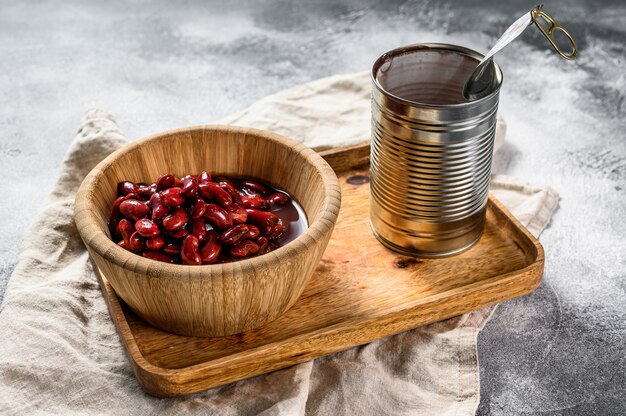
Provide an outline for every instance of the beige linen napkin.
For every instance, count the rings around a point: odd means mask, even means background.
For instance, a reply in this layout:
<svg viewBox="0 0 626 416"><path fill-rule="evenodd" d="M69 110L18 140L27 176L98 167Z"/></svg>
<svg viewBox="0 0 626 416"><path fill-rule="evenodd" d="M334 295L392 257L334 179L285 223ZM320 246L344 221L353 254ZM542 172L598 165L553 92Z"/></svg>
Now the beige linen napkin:
<svg viewBox="0 0 626 416"><path fill-rule="evenodd" d="M393 414L474 414L479 401L479 377L475 337L493 309L488 308L381 340L331 356L185 398L160 399L145 395L136 382L116 334L86 252L73 223L73 202L75 193L84 176L105 156L126 143L111 116L101 109L88 112L63 164L55 187L24 237L16 268L10 280L0 311L0 414L216 414L223 415L246 414L283 415L315 414L324 415ZM369 78L361 74L332 77L288 90L261 101L244 112L224 121L274 130L318 148L361 141L369 135ZM557 205L558 197L553 190L522 185L507 177L496 177L491 189L537 236L548 222Z"/></svg>

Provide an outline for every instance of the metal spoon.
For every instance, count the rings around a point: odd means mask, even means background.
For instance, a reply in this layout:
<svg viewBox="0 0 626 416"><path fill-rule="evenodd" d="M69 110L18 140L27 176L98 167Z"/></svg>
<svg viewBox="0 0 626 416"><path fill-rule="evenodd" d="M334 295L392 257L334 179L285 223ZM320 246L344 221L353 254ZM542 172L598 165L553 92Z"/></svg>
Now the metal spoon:
<svg viewBox="0 0 626 416"><path fill-rule="evenodd" d="M469 100L476 100L484 97L490 94L497 85L497 81L495 75L495 67L492 59L494 55L505 47L516 38L529 26L533 23L537 26L543 35L548 39L552 46L560 55L566 59L571 60L575 59L577 55L577 47L571 35L562 26L549 16L541 9L543 5L539 5L515 21L503 34L470 75L465 83L463 93L464 97ZM554 38L554 31L560 31L565 34L572 46L572 50L569 54L562 51L558 46Z"/></svg>

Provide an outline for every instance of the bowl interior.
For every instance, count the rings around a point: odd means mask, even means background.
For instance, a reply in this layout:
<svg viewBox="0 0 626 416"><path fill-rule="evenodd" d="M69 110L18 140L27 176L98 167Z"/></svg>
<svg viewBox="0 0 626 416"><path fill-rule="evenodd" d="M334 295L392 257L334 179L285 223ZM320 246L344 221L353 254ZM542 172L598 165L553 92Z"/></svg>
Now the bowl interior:
<svg viewBox="0 0 626 416"><path fill-rule="evenodd" d="M149 183L154 182L159 175L170 172L180 177L189 174L196 174L203 170L213 174L257 178L289 193L301 204L307 216L309 230L322 213L324 204L329 204L327 195L334 184L324 179L334 174L328 165L314 152L303 145L273 134L256 130L222 126L207 126L171 131L139 141L113 154L99 165L83 185L87 187L88 200L87 205L99 230L109 238L107 221L116 192L118 182L126 180Z"/></svg>

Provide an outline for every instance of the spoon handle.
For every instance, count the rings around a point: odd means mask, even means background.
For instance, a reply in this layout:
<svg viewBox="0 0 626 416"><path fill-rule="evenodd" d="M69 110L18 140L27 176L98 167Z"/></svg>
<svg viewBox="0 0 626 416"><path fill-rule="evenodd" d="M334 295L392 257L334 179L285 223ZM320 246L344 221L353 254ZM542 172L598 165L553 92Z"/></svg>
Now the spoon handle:
<svg viewBox="0 0 626 416"><path fill-rule="evenodd" d="M491 59L494 55L505 47L522 33L533 21L532 17L531 12L528 12L519 18L506 30L480 62L479 66L485 62Z"/></svg>

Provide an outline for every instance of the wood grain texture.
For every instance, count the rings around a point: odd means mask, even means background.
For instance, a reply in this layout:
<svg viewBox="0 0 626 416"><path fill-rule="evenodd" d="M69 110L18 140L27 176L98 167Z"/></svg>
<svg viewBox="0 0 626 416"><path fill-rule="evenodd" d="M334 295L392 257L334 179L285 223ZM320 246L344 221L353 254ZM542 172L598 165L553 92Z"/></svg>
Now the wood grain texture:
<svg viewBox="0 0 626 416"><path fill-rule="evenodd" d="M335 161L343 194L342 208L327 250L300 298L290 310L276 320L262 327L236 335L216 338L199 338L179 336L161 331L144 322L116 297L104 273L99 276L105 298L139 383L148 393L158 396L180 396L251 377L323 356L528 293L539 285L543 273L544 259L542 246L493 196L489 198L485 233L478 244L462 254L449 258L425 260L401 256L383 247L372 234L368 223L369 195L368 183L354 185L369 174L367 168L349 169L349 153L340 148L333 157L325 156L331 162ZM364 145L356 147L354 163L362 166Z"/></svg>
<svg viewBox="0 0 626 416"><path fill-rule="evenodd" d="M369 165L370 161L370 146L368 142L360 144L325 150L319 153L329 164L333 169L337 173L352 169L356 169L363 166Z"/></svg>
<svg viewBox="0 0 626 416"><path fill-rule="evenodd" d="M276 318L292 306L302 292L329 241L340 207L340 191L335 172L319 155L301 144L271 133L229 126L207 126L170 131L136 142L114 153L96 166L83 182L76 197L75 210L76 225L92 259L119 296L143 319L157 327L178 334L200 336L221 336L237 333L257 327ZM287 191L303 206L310 224L306 232L289 244L265 255L232 263L203 266L174 265L146 259L121 248L110 239L106 223L119 181L127 180L151 183L161 174L169 172L179 176L198 173L203 170L230 176L256 177Z"/></svg>

